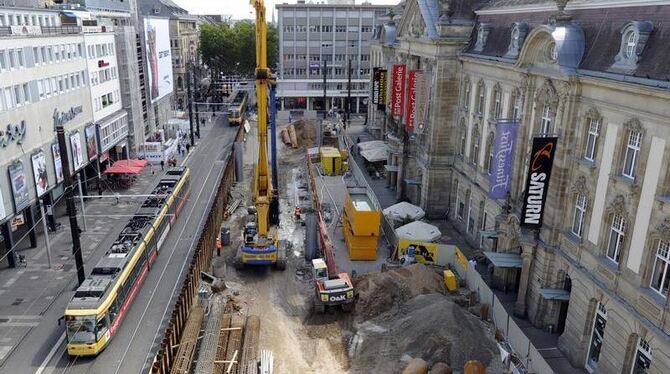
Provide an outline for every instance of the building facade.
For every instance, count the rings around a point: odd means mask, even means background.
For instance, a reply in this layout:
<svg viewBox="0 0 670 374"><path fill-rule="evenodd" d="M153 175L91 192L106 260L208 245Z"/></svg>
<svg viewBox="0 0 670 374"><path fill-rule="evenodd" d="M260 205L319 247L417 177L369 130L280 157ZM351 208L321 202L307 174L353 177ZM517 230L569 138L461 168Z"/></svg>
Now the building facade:
<svg viewBox="0 0 670 374"><path fill-rule="evenodd" d="M92 101L87 40L113 40L113 36L99 28L82 26L75 21L71 24L62 24L62 11L42 9L2 8L0 16L6 26L1 26L0 39L0 121L3 125L1 140L0 174L4 176L6 183L0 183L3 255L15 245L14 240L26 233L30 236L30 246L36 246L35 231L29 231L40 211L39 204L48 208L58 202L63 193L62 157L56 139L55 124L64 124L70 170L81 182L83 191L87 190L88 181L98 177L98 141L100 135L95 123L95 109ZM14 266L14 256L2 256L4 265Z"/></svg>
<svg viewBox="0 0 670 374"><path fill-rule="evenodd" d="M348 91L348 67L351 60L351 113L365 113L367 109L367 101L371 68L370 57L370 41L373 33L374 19L388 12L389 7L371 5L367 3L357 5L352 1L328 1L324 3L309 3L299 0L297 4L280 4L276 6L278 13L277 25L279 34L279 56L277 96L281 102L280 110L297 110L305 113L345 108ZM326 103L323 102L324 92L324 64L326 68Z"/></svg>
<svg viewBox="0 0 670 374"><path fill-rule="evenodd" d="M477 22L469 45L462 54L458 108L451 127L451 148L454 152L450 218L471 243L496 254L488 255L495 267L491 280L500 287L518 292L514 311L536 326L560 334L559 346L574 366L601 373L670 373L670 329L665 321L670 313L668 306L670 222L667 200L670 172L667 167L670 156L666 143L670 140L668 67L662 63L668 42L663 21L670 13L670 4L660 1L638 6L628 2L597 1L576 3L535 1L527 2L492 1L477 11ZM491 199L491 182L504 184L509 194L501 199ZM496 260L502 256L519 261L520 269L510 268ZM487 238L493 231L497 237L497 247ZM501 144L515 144L509 153ZM497 176L510 178L502 181Z"/></svg>

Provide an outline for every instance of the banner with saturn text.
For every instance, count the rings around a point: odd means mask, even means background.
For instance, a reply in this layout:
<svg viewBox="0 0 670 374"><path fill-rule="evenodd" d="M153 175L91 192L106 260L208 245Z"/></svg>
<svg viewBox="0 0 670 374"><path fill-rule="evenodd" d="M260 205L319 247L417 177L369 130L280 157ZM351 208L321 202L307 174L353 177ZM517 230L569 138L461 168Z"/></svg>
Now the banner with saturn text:
<svg viewBox="0 0 670 374"><path fill-rule="evenodd" d="M496 125L496 131L493 148L493 158L491 162L491 170L489 178L490 186L489 197L493 199L505 199L511 187L513 159L516 142L516 134L518 126L518 121L498 121Z"/></svg>
<svg viewBox="0 0 670 374"><path fill-rule="evenodd" d="M387 69L378 68L379 76L379 85L377 106L377 110L382 111L386 111L387 95L387 86L388 88L387 81L388 77L387 76Z"/></svg>
<svg viewBox="0 0 670 374"><path fill-rule="evenodd" d="M556 137L536 137L533 141L532 151L530 157L529 170L525 187L525 191L521 216L521 226L533 228L541 228L544 210L547 197L554 156L558 138Z"/></svg>
<svg viewBox="0 0 670 374"><path fill-rule="evenodd" d="M379 100L379 68L375 67L374 66L373 71L372 87L371 92L371 103L374 104L378 104Z"/></svg>
<svg viewBox="0 0 670 374"><path fill-rule="evenodd" d="M414 108L415 106L414 123L414 131L419 134L423 132L427 120L428 102L430 95L430 86L431 76L430 72L421 71L417 71L415 95L415 101Z"/></svg>
<svg viewBox="0 0 670 374"><path fill-rule="evenodd" d="M407 106L405 112L405 127L407 131L413 131L415 122L415 101L417 77L421 72L416 70L409 71L408 80L408 85Z"/></svg>
<svg viewBox="0 0 670 374"><path fill-rule="evenodd" d="M391 92L391 112L394 117L402 118L403 114L404 104L405 87L406 73L406 65L393 65L392 70L392 74L391 81L392 79Z"/></svg>

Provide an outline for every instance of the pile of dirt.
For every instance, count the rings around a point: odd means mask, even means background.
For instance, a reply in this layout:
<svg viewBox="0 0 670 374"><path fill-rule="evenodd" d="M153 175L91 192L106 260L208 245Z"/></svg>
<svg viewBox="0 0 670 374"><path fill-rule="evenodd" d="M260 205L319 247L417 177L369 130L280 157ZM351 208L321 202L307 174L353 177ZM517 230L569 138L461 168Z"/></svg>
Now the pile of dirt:
<svg viewBox="0 0 670 374"><path fill-rule="evenodd" d="M313 147L316 137L316 125L306 120L301 119L292 123L295 129L296 135L298 139L299 146L304 147Z"/></svg>
<svg viewBox="0 0 670 374"><path fill-rule="evenodd" d="M396 310L403 303L421 294L438 293L445 293L442 276L433 269L421 264L414 264L407 267L395 268L385 272L367 274L356 278L355 288L359 296L356 303L355 312L356 320L366 320L390 310Z"/></svg>
<svg viewBox="0 0 670 374"><path fill-rule="evenodd" d="M484 323L454 303L447 297L441 294L433 293L417 296L402 305L396 310L390 310L381 314L376 317L355 325L356 332L350 341L349 353L352 373L401 373L410 357L423 358L430 366L439 362L447 363L452 369L459 371L463 369L465 363L470 360L477 360L488 366L487 373L503 372L500 366L499 353L490 328Z"/></svg>

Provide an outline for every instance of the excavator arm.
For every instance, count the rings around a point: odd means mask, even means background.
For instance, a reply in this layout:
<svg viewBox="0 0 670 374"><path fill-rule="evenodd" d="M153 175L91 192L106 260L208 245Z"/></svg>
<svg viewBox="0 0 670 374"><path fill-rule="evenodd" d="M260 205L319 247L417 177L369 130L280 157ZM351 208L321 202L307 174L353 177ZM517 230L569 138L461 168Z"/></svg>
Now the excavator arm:
<svg viewBox="0 0 670 374"><path fill-rule="evenodd" d="M255 73L258 117L257 115L258 133L258 156L254 178L254 203L256 207L258 232L259 236L266 236L269 230L270 222L270 207L274 198L270 172L268 164L267 146L268 100L268 84L271 78L271 73L267 65L267 28L264 0L250 0L250 4L256 9L256 66Z"/></svg>

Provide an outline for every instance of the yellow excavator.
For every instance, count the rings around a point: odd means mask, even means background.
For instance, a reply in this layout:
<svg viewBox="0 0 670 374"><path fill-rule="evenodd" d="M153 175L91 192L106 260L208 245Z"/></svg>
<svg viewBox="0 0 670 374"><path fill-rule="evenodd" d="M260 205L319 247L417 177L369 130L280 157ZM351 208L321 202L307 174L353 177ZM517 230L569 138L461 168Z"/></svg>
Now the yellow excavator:
<svg viewBox="0 0 670 374"><path fill-rule="evenodd" d="M275 101L274 94L276 86L276 82L267 64L267 27L264 0L250 0L250 4L256 9L256 63L255 76L258 114L257 118L258 130L258 158L254 173L253 190L253 200L254 206L249 209L251 219L245 225L243 229L243 243L239 248L235 257L234 266L239 269L249 265L272 265L280 270L284 270L286 266L286 255L284 250L279 247L278 233L279 215L279 203L277 191L276 149L275 130ZM272 156L273 165L271 173L268 163L267 141L268 137L268 108L272 108L272 113L270 124L272 128Z"/></svg>

